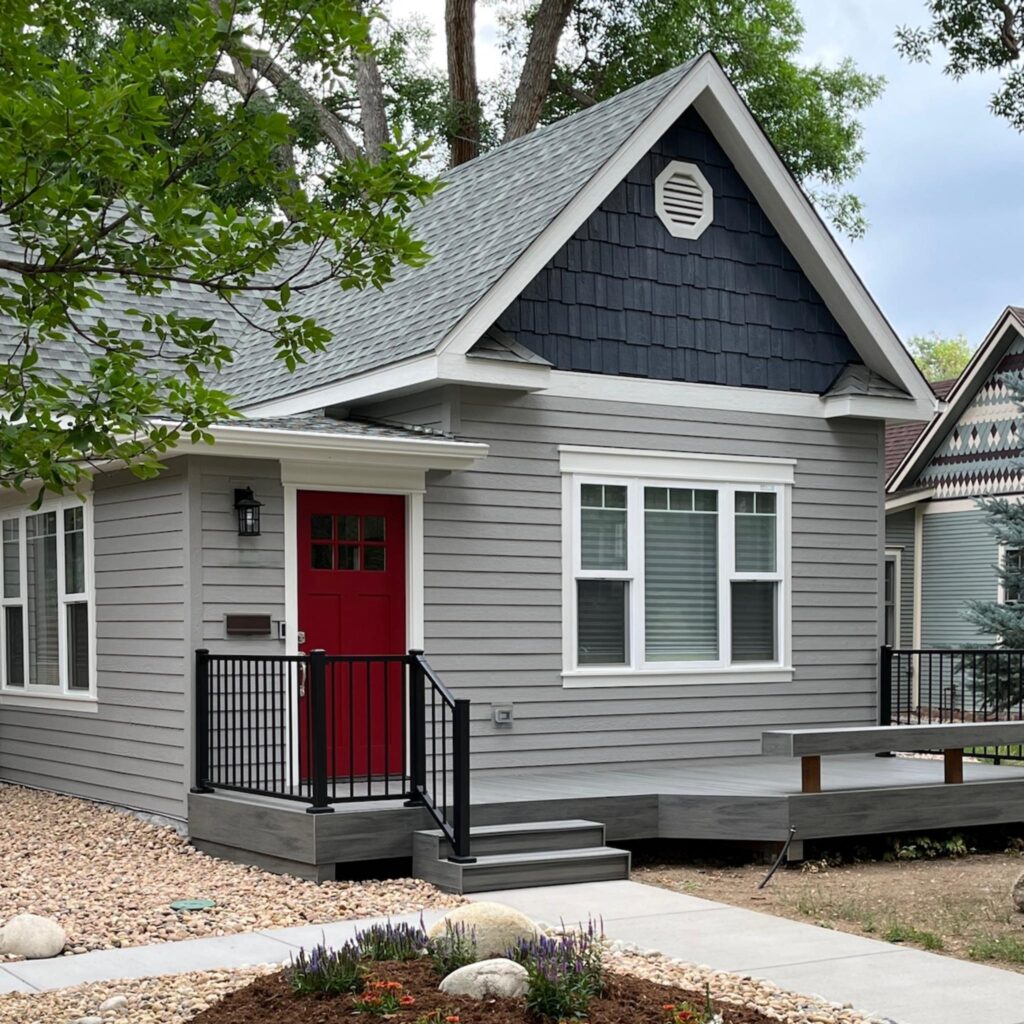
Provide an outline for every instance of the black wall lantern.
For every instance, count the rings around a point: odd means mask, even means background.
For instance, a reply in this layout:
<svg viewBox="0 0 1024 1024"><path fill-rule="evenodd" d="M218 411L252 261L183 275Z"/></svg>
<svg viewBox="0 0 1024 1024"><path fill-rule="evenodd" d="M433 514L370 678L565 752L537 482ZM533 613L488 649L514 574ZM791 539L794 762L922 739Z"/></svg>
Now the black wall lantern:
<svg viewBox="0 0 1024 1024"><path fill-rule="evenodd" d="M263 506L263 503L255 499L252 488L236 488L234 492L234 507L237 513L238 521L238 536L259 536L261 532L260 521L260 510Z"/></svg>

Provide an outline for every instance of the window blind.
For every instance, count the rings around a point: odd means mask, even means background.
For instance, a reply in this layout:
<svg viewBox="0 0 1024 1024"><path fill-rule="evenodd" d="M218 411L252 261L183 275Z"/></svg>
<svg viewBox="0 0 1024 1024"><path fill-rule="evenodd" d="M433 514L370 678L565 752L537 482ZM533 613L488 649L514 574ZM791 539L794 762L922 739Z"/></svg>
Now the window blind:
<svg viewBox="0 0 1024 1024"><path fill-rule="evenodd" d="M622 665L628 661L628 633L627 604L628 582L620 580L590 580L582 579L577 581L578 663L582 665Z"/></svg>
<svg viewBox="0 0 1024 1024"><path fill-rule="evenodd" d="M734 581L731 586L732 592L732 662L771 662L776 660L776 599L777 583L769 581Z"/></svg>

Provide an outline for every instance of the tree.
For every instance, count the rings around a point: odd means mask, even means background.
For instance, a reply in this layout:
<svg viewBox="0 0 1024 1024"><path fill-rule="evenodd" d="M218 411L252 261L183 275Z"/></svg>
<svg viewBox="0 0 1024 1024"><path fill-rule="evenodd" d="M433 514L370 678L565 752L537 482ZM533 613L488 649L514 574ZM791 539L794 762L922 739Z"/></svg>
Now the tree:
<svg viewBox="0 0 1024 1024"><path fill-rule="evenodd" d="M375 56L350 69L339 67L329 82L319 82L317 54L295 52L269 69L254 67L247 54L236 55L232 73L219 76L228 103L235 87L244 97L251 74L273 74L273 87L260 97L291 121L291 160L298 172L318 165L325 147L341 159L355 151L372 161L378 149L371 143L397 128L410 138L440 137L448 142L448 164L457 166L500 142L514 140L547 123L620 92L707 50L714 51L776 145L787 165L837 227L857 237L866 225L860 200L846 189L864 161L858 114L882 92L883 79L860 72L849 59L832 68L817 64L807 68L797 61L805 30L793 0L499 0L507 60L500 76L479 78L474 45L476 0L445 0L446 74L430 67L423 54L430 32L421 21L398 22L390 16L387 0L379 0L366 8L373 25ZM122 27L167 26L181 16L187 0L94 0L106 11L104 42L117 47ZM247 197L252 188L246 181L235 193Z"/></svg>
<svg viewBox="0 0 1024 1024"><path fill-rule="evenodd" d="M575 0L560 47L540 119L547 122L593 104L709 50L714 53L780 153L787 166L837 227L856 238L866 227L861 201L843 188L856 176L865 158L857 115L879 96L885 79L862 73L849 58L834 67L801 65L799 59L805 28L792 0L585 0ZM540 23L540 9L532 19L505 18L509 51L519 60L532 44Z"/></svg>
<svg viewBox="0 0 1024 1024"><path fill-rule="evenodd" d="M1024 62L1022 58L1022 41L1024 37L1024 4L1000 0L928 0L926 6L932 21L927 27L902 27L897 30L897 50L911 62L929 62L935 50L945 50L944 72L957 80L971 73L997 72L1001 82L990 99L990 108L996 115L1004 118L1019 131L1024 131Z"/></svg>
<svg viewBox="0 0 1024 1024"><path fill-rule="evenodd" d="M127 463L143 476L157 472L159 456L183 438L209 439L209 425L232 414L228 397L210 382L235 356L213 317L190 310L187 295L204 294L243 325L253 344L268 346L291 368L330 339L324 328L295 310L295 298L314 287L377 288L389 280L397 263L419 265L426 256L404 223L406 213L434 189L417 171L423 151L385 138L374 114L363 118L360 146L349 145L350 132L301 80L316 62L321 84L354 70L371 92L375 57L368 20L353 2L309 0L298 14L280 0L221 0L174 7L164 22L127 18L116 26L116 46L103 18L112 5L81 0L8 0L0 26L0 316L6 358L0 367L0 485L21 487L34 478L53 491L74 487L99 464ZM313 173L299 174L292 123L277 108L284 94L312 114L318 139L330 141ZM133 298L129 309L105 307L104 287L112 283ZM153 296L169 296L177 301L157 305ZM228 87L238 101L223 102Z"/></svg>
<svg viewBox="0 0 1024 1024"><path fill-rule="evenodd" d="M907 348L925 377L930 381L940 381L958 377L971 358L972 350L967 338L963 334L948 338L944 338L935 333L928 335L919 335L909 338L906 343Z"/></svg>

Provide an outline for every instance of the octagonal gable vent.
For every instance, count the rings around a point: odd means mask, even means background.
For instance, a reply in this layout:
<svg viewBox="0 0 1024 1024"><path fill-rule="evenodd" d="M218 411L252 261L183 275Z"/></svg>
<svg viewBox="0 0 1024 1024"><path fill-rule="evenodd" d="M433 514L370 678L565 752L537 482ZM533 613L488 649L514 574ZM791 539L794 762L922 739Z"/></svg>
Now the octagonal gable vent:
<svg viewBox="0 0 1024 1024"><path fill-rule="evenodd" d="M655 206L658 217L673 236L691 239L697 239L713 220L713 191L698 167L692 163L673 161L666 166L655 180Z"/></svg>

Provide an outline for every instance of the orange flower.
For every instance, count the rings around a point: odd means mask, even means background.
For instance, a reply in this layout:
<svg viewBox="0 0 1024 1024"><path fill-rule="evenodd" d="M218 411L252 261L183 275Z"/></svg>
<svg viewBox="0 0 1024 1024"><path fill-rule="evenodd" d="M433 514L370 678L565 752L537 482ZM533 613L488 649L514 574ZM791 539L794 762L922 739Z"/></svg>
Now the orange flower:
<svg viewBox="0 0 1024 1024"><path fill-rule="evenodd" d="M662 1009L670 1012L675 1010L675 1004L663 1004Z"/></svg>
<svg viewBox="0 0 1024 1024"><path fill-rule="evenodd" d="M460 1024L460 1018L454 1015L450 1015L445 1018L445 1024Z"/></svg>
<svg viewBox="0 0 1024 1024"><path fill-rule="evenodd" d="M415 1002L415 998L410 995L403 995L400 1000L401 1005L413 1005Z"/></svg>

